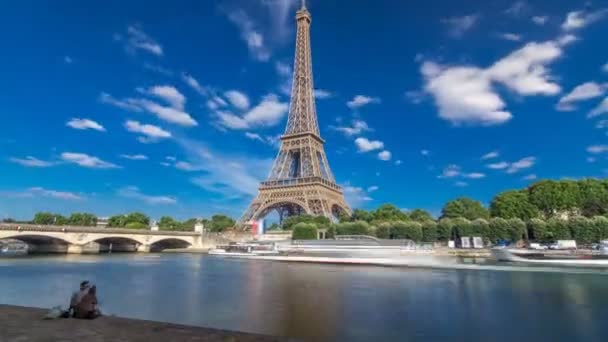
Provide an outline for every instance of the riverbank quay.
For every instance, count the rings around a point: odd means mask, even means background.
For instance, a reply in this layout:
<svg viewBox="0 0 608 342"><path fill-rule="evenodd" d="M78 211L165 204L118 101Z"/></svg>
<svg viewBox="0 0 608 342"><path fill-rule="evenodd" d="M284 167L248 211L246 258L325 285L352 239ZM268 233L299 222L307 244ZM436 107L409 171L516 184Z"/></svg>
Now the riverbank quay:
<svg viewBox="0 0 608 342"><path fill-rule="evenodd" d="M247 342L296 341L298 339L278 337L182 325L124 318L113 316L104 316L94 320L64 319L43 320L43 316L49 311L45 309L5 305L0 305L0 341L7 342L53 342L57 341L68 342L94 341L99 342L155 342L210 341L232 342L241 341Z"/></svg>

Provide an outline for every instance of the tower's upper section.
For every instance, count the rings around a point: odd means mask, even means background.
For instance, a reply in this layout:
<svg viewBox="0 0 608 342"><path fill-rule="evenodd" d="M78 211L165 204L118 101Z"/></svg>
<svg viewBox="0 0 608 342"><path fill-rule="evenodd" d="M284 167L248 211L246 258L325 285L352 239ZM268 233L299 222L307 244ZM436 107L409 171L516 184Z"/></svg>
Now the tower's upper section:
<svg viewBox="0 0 608 342"><path fill-rule="evenodd" d="M287 126L285 132L285 136L310 133L320 139L320 134L318 125L314 95L311 54L310 33L311 15L303 3L302 8L297 11L296 16L297 29L296 38L296 46L293 71L293 78L291 98Z"/></svg>

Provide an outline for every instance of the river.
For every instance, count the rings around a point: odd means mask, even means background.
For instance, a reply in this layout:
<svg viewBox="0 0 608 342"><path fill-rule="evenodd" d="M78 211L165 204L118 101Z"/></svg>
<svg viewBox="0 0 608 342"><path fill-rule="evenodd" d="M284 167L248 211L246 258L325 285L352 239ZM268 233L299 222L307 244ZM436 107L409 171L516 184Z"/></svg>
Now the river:
<svg viewBox="0 0 608 342"><path fill-rule="evenodd" d="M116 254L112 255L69 255L0 259L0 303L40 307L65 306L71 293L84 278L97 285L103 313L128 317L275 335L309 337L327 340L425 341L448 339L452 340L515 341L519 340L582 341L608 341L608 277L605 271L577 274L560 272L439 270L302 264L233 259L193 254Z"/></svg>

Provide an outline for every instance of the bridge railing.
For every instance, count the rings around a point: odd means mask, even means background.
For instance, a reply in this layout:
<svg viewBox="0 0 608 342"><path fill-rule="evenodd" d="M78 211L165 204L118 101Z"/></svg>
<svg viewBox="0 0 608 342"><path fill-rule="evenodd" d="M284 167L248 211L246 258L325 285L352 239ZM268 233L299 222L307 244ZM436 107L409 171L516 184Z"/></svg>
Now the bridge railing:
<svg viewBox="0 0 608 342"><path fill-rule="evenodd" d="M87 233L101 233L106 234L110 233L126 234L149 235L185 236L201 235L197 232L175 231L169 231L163 230L153 231L146 229L111 228L88 227L80 226L63 226L43 225L7 223L0 223L0 230L8 230L12 231L17 230L24 231L64 232Z"/></svg>

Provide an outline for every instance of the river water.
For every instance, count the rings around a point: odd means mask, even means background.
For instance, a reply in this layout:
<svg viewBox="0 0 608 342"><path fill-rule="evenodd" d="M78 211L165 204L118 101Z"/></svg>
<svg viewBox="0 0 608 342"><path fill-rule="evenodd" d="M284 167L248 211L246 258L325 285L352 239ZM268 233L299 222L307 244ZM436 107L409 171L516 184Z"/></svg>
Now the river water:
<svg viewBox="0 0 608 342"><path fill-rule="evenodd" d="M427 341L433 340L500 341L546 340L553 341L608 341L608 274L604 271L577 273L524 271L519 269L474 271L470 270L440 270L301 264L234 259L192 254L116 254L112 255L71 255L0 259L0 303L39 307L66 306L71 293L84 278L97 284L103 313L136 318L276 335L310 337L326 340Z"/></svg>

